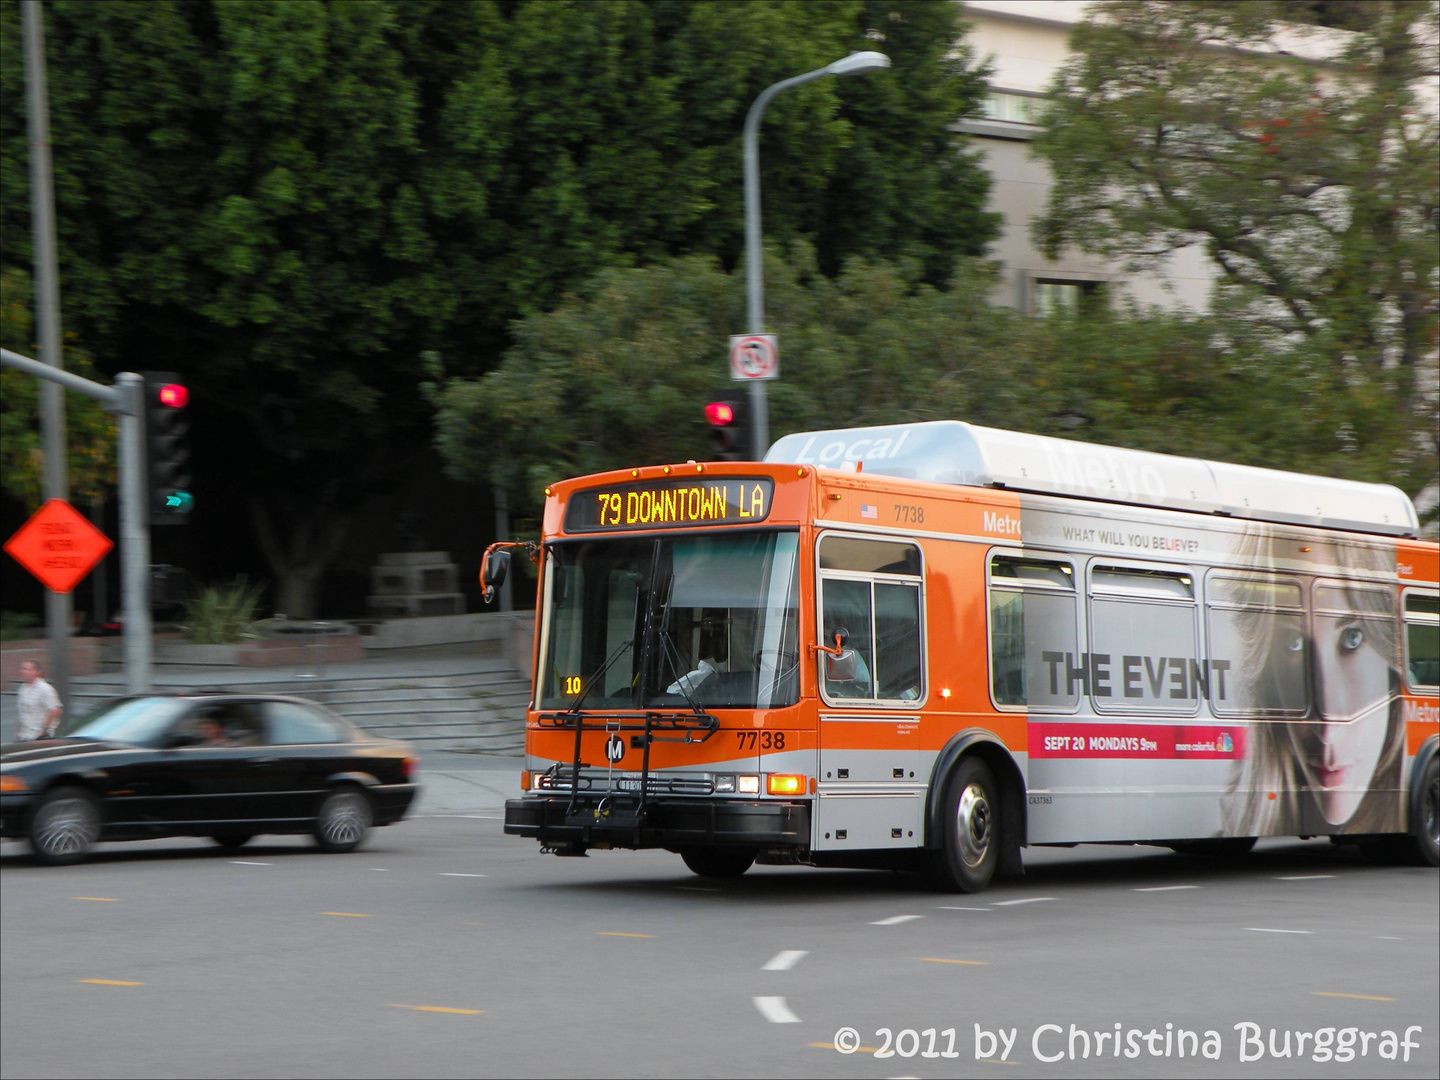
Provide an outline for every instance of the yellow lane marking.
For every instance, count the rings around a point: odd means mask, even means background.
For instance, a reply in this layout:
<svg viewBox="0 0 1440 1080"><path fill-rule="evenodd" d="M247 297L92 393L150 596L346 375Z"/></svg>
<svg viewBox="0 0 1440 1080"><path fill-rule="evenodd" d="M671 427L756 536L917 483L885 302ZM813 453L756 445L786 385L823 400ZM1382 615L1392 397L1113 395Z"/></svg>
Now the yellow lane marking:
<svg viewBox="0 0 1440 1080"><path fill-rule="evenodd" d="M388 1007L400 1008L409 1010L464 1015L479 1015L484 1014L482 1010L435 1006L420 1006L389 1003Z"/></svg>
<svg viewBox="0 0 1440 1080"><path fill-rule="evenodd" d="M1356 994L1333 992L1313 992L1313 996L1321 996L1385 1002L1391 1002L1396 999L1389 997L1375 996Z"/></svg>
<svg viewBox="0 0 1440 1080"><path fill-rule="evenodd" d="M610 932L597 932L597 936L610 936L630 938L639 938L644 939L653 938L655 935L634 933Z"/></svg>
<svg viewBox="0 0 1440 1080"><path fill-rule="evenodd" d="M128 987L141 986L146 985L142 982L99 979L83 979L77 981L84 984L88 984L110 986L123 986Z"/></svg>
<svg viewBox="0 0 1440 1080"><path fill-rule="evenodd" d="M989 962L955 959L933 958L919 958L925 962L929 962L947 964L964 965L985 966Z"/></svg>
<svg viewBox="0 0 1440 1080"><path fill-rule="evenodd" d="M352 913L333 911L324 911L319 914L327 916L361 918L366 918L371 916L367 914Z"/></svg>
<svg viewBox="0 0 1440 1080"><path fill-rule="evenodd" d="M106 902L119 902L118 898L91 897L89 896L78 896L73 899L81 901Z"/></svg>
<svg viewBox="0 0 1440 1080"><path fill-rule="evenodd" d="M837 1049L834 1043L824 1042L816 1042L809 1044L812 1048L817 1048L834 1050ZM877 1047L857 1046L854 1052L861 1053L876 1053L881 1049Z"/></svg>

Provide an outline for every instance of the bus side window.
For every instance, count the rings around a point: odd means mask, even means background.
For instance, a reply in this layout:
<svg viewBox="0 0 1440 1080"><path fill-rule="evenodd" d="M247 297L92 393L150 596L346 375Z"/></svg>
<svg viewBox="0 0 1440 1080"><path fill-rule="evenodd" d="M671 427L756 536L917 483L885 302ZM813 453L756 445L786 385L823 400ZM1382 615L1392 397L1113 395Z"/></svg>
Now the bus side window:
<svg viewBox="0 0 1440 1080"><path fill-rule="evenodd" d="M1068 564L996 555L991 561L989 597L992 696L995 704L1067 710L1078 703L1078 685L1070 676L1078 665L1083 667L1077 643L1077 602L1072 569Z"/></svg>
<svg viewBox="0 0 1440 1080"><path fill-rule="evenodd" d="M1119 566L1091 566L1089 595L1090 617L1089 693L1098 711L1113 712L1187 713L1199 710L1201 699L1209 697L1213 675L1201 661L1198 649L1198 615L1193 577L1185 571L1153 570Z"/></svg>
<svg viewBox="0 0 1440 1080"><path fill-rule="evenodd" d="M922 635L921 560L918 545L831 535L821 538L819 550L821 604L820 633L826 644L832 643L835 632L843 628L849 636L845 647L855 654L855 679L831 680L821 668L824 697L834 700L906 703L920 700L924 695Z"/></svg>
<svg viewBox="0 0 1440 1080"><path fill-rule="evenodd" d="M1435 694L1440 690L1440 596L1415 592L1407 592L1404 601L1404 611L1406 679L1411 689L1422 693Z"/></svg>
<svg viewBox="0 0 1440 1080"><path fill-rule="evenodd" d="M1303 589L1297 580L1261 574L1243 575L1228 571L1209 575L1205 583L1209 668L1212 674L1209 696L1214 714L1223 717L1292 717L1305 715L1309 707L1308 672L1310 651Z"/></svg>

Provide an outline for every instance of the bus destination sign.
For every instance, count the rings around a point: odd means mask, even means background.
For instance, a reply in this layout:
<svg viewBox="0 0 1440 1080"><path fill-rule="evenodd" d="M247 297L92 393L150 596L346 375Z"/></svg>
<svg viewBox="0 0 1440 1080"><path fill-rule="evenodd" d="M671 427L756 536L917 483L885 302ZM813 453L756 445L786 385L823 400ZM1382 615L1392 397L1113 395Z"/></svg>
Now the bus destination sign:
<svg viewBox="0 0 1440 1080"><path fill-rule="evenodd" d="M617 529L693 527L698 525L759 523L769 515L773 491L773 480L765 478L710 479L699 480L678 478L626 484L578 492L569 499L565 517L566 532L588 532Z"/></svg>

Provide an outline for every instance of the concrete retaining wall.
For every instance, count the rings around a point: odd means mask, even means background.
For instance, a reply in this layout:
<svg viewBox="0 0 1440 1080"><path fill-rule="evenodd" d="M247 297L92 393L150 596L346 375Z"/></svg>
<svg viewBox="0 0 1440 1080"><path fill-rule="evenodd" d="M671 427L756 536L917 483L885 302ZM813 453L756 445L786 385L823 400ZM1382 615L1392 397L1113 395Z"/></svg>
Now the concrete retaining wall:
<svg viewBox="0 0 1440 1080"><path fill-rule="evenodd" d="M0 647L0 682L7 686L21 679L20 666L24 661L33 659L39 663L43 670L48 665L49 647L48 640L42 638L17 640L3 643ZM88 637L72 637L69 641L69 662L72 676L93 674L99 670L100 660L100 639Z"/></svg>

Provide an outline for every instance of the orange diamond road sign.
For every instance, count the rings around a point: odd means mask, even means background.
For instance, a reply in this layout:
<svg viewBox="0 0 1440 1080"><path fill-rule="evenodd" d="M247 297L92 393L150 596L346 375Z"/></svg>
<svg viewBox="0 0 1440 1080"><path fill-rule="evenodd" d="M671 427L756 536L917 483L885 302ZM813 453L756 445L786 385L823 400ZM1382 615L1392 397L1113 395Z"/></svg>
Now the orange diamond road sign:
<svg viewBox="0 0 1440 1080"><path fill-rule="evenodd" d="M50 499L4 544L4 551L35 576L48 590L58 593L69 593L115 545L65 500Z"/></svg>

